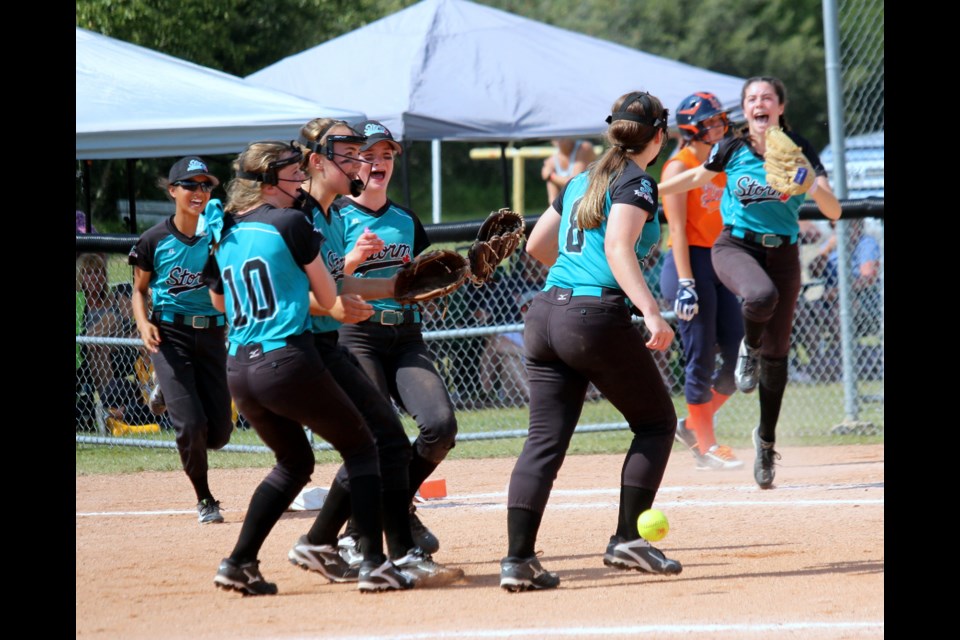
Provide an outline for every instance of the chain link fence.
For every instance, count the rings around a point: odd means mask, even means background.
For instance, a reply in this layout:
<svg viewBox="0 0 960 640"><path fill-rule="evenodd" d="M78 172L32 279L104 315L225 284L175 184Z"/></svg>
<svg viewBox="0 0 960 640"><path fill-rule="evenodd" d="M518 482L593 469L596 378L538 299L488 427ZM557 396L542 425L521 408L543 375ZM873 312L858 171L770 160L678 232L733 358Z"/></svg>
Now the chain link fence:
<svg viewBox="0 0 960 640"><path fill-rule="evenodd" d="M844 220L835 231L816 214L802 210L801 217L815 222L806 227L801 248L805 282L798 302L787 389L778 430L778 442L883 441L884 345L883 245L884 11L881 0L839 0L837 5L844 112L846 186L834 185L844 195ZM495 282L478 289L469 284L427 311L422 329L457 410L461 442L520 438L526 434L528 391L522 353L523 312L533 292L541 286L544 272L519 254L501 269ZM173 432L165 416L154 416L147 408L151 366L138 338L128 300L133 274L124 257L135 238L77 236L76 443L174 448ZM717 438L732 445L749 446L749 433L758 421L757 398L736 393L718 414ZM622 416L592 387L577 431L628 439ZM681 415L685 415L683 392L684 361L679 336L669 351L654 354ZM465 250L479 223L428 227L431 240ZM268 452L240 415L236 417L237 431L226 451ZM660 260L654 261L645 272L652 291L658 293ZM849 277L842 275L837 255L850 259ZM833 176L831 149L825 149L822 158ZM861 277L864 263L876 271L872 277ZM417 434L415 424L403 417L410 436ZM316 449L330 449L324 442L315 441ZM674 323L674 315L665 309L665 318Z"/></svg>
<svg viewBox="0 0 960 640"><path fill-rule="evenodd" d="M521 251L500 268L494 281L478 289L470 284L425 309L423 333L457 410L461 442L523 437L526 432L529 394L522 349L523 314L532 296L544 285L545 269ZM840 353L839 329L840 297L828 277L812 277L808 267L805 286L798 305L788 387L778 434L785 443L792 439L819 442L849 435L883 438L883 338L877 318L882 316L882 299L876 286L851 293L856 329L854 371L845 371ZM148 447L173 447L173 433L165 417L151 414L146 404L150 388L150 361L136 333L129 301L132 273L123 252L77 254L77 442ZM717 435L726 442L745 445L758 417L755 397L735 394L718 414ZM618 412L591 386L579 432L623 432L627 426ZM683 391L685 364L679 334L669 352L654 352L665 384L676 401L679 416L685 414ZM225 451L267 451L240 415L236 417L238 434ZM851 374L857 391L859 411L856 422L851 422L845 408L844 383ZM659 295L660 256L645 270L651 290ZM403 418L411 436L418 432L407 416ZM78 236L78 244L95 245L95 239ZM664 306L664 317L675 323L674 314ZM317 449L329 448L325 443L316 441Z"/></svg>

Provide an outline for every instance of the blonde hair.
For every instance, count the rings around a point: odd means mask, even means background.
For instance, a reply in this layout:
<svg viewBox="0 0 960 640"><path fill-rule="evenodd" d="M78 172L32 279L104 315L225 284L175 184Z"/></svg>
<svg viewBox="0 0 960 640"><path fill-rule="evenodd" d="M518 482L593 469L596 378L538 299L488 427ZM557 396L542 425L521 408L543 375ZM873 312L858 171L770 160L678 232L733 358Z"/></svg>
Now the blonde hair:
<svg viewBox="0 0 960 640"><path fill-rule="evenodd" d="M109 287L107 268L105 260L101 255L93 253L83 253L76 257L76 286L77 290L83 291L84 274L88 272L93 272L99 275L96 290L83 293L97 296L101 301L109 300L111 293Z"/></svg>
<svg viewBox="0 0 960 640"><path fill-rule="evenodd" d="M304 157L304 170L309 173L309 155L316 152L305 143L316 143L317 147L325 145L328 138L333 130L338 127L343 127L349 130L349 135L357 135L356 131L345 121L331 118L315 118L302 126L299 133L300 137L296 143L302 150Z"/></svg>
<svg viewBox="0 0 960 640"><path fill-rule="evenodd" d="M268 172L270 163L275 162L280 159L282 155L296 149L290 143L275 141L252 142L233 162L233 171L236 176L241 172L257 174L263 174ZM233 213L248 210L262 202L261 182L246 178L234 177L227 186L227 202L224 208L225 213Z"/></svg>
<svg viewBox="0 0 960 640"><path fill-rule="evenodd" d="M627 119L612 119L604 136L611 146L602 156L591 165L588 186L577 211L577 224L580 229L591 229L600 227L603 220L608 190L611 184L620 176L630 160L627 154L640 153L655 139L659 127ZM613 105L612 113L623 112L623 105L627 103L625 113L640 116L652 122L660 118L666 119L665 109L659 99L645 92L630 92L620 97Z"/></svg>

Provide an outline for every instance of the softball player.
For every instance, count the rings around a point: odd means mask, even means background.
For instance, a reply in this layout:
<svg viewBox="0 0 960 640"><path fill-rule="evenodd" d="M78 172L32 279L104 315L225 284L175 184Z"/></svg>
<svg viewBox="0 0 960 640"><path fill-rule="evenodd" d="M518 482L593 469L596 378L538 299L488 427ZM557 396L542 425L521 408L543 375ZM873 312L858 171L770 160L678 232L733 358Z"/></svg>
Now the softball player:
<svg viewBox="0 0 960 640"><path fill-rule="evenodd" d="M634 436L621 468L618 522L602 560L609 566L661 574L678 574L683 567L638 535L637 517L653 505L671 450L677 421L674 407L649 349L667 350L674 336L645 282L640 264L659 240L657 185L645 169L656 160L667 140L667 112L657 98L645 92L632 92L620 97L613 106L606 135L612 146L589 170L573 178L537 222L525 249L550 268L544 290L534 298L525 316L524 344L530 383L529 434L511 475L508 493L508 555L501 560L500 587L511 591L556 588L560 581L558 574L544 570L535 554L537 534L552 487L581 414L587 388L590 381L625 417ZM647 341L631 319L628 300L641 311L651 337Z"/></svg>
<svg viewBox="0 0 960 640"><path fill-rule="evenodd" d="M661 192L664 196L703 186L722 172L728 178L721 202L723 229L712 250L712 264L721 282L742 299L744 337L740 344L735 372L736 385L741 392L750 393L759 385L760 421L752 436L755 448L754 477L761 489L772 488L775 475L774 463L780 456L774 449L777 425L788 374L788 357L793 319L801 284L799 251L797 241L799 232L798 211L807 194L790 197L767 185L764 167L765 135L769 127L789 128L785 120L786 90L782 82L772 76L749 78L742 87L741 104L747 123L735 136L721 141L712 147L706 162L661 183ZM834 221L840 217L842 208L830 188L825 169L809 141L790 131L788 135L800 146L818 176L809 192L823 214Z"/></svg>
<svg viewBox="0 0 960 640"><path fill-rule="evenodd" d="M301 151L290 143L260 142L249 145L235 162L236 179L229 184L226 214L216 220L217 207L208 207L208 224L215 244L204 275L216 307L225 311L229 321L227 371L229 387L240 412L247 418L265 444L275 452L277 464L255 490L232 555L222 561L214 580L217 585L253 595L277 594L276 584L266 582L259 570L258 553L272 528L309 479L316 465L312 446L304 431L303 424L330 443L341 454L352 483L353 515L359 527L364 558L357 577L359 591L375 591L411 588L412 578L395 567L382 552L381 481L376 444L359 411L344 393L314 347L309 310L311 292L319 304L330 308L336 299L336 286L320 255L322 238L298 209L291 209L303 176ZM345 565L335 547L310 546L306 535L298 543L328 563Z"/></svg>
<svg viewBox="0 0 960 640"><path fill-rule="evenodd" d="M456 444L457 422L445 383L437 371L421 332L421 310L416 306L404 308L392 299L381 299L372 303L374 314L368 319L359 323L342 325L339 329L340 340L358 359L365 372L386 398L392 398L411 415L417 424L419 434L414 443L409 469L409 487L411 500L423 481L429 477ZM399 267L424 251L429 245L425 230L416 214L387 199L387 191L394 168L394 159L402 150L388 129L378 121L365 121L358 128L368 139L360 148L361 157L369 163L361 167L360 176L367 184L361 196L339 198L335 203L342 219L347 253L346 270L357 277L368 278L392 277ZM440 546L437 539L413 513L410 519L415 539L426 552L435 553ZM383 247L357 266L353 265L350 256L372 232L382 241Z"/></svg>
<svg viewBox="0 0 960 640"><path fill-rule="evenodd" d="M133 313L141 339L148 350L167 405L167 413L176 433L176 444L184 470L196 493L199 524L222 523L224 519L208 485L208 449L220 449L229 442L233 428L231 401L226 374L225 317L212 306L208 290L202 280L202 272L209 253L210 235L198 229L198 222L218 181L201 158L190 155L179 160L169 170L167 190L176 205L175 214L144 232L131 250L127 260L134 268ZM152 315L148 315L148 295L152 303Z"/></svg>
<svg viewBox="0 0 960 640"><path fill-rule="evenodd" d="M718 279L711 263L711 248L721 230L720 200L727 176L719 174L701 188L663 197L663 205L670 229L669 242L671 248L665 256L660 282L664 298L675 310L685 358L685 377L684 390L689 417L678 421L677 438L692 450L698 470L727 470L743 467L743 462L737 459L729 446L717 444L714 432L714 415L735 390L734 371L739 344L744 334L738 299ZM707 92L698 92L687 97L679 105L676 118L683 142L678 153L665 164L661 179L666 179L704 162L712 146L727 134L729 127L727 115L716 96ZM719 351L721 365L716 365Z"/></svg>
<svg viewBox="0 0 960 640"><path fill-rule="evenodd" d="M343 122L330 119L315 119L302 127L300 142L306 149L307 178L303 185L304 201L302 208L323 238L322 258L341 288L334 305L321 305L312 307L312 328L315 344L325 364L360 411L376 439L383 482L383 518L389 556L400 569L414 577L418 583L435 585L462 577L462 571L447 568L433 561L430 553L414 540L411 528L409 468L412 448L397 412L387 396L371 381L355 357L339 342L338 329L342 323L355 323L371 318L375 309L365 300L389 297L393 293L395 278L358 278L343 274L348 254L344 241L343 220L332 205L337 196L344 193L359 193L361 185L357 173L362 163L358 156L360 146L367 140ZM344 468L340 468L309 536L311 544L338 545L338 534L349 518L352 483ZM357 242L351 259L363 260L373 252L383 250L384 244L374 234L368 233ZM313 557L299 544L290 551L291 561L305 568L325 573L327 565Z"/></svg>

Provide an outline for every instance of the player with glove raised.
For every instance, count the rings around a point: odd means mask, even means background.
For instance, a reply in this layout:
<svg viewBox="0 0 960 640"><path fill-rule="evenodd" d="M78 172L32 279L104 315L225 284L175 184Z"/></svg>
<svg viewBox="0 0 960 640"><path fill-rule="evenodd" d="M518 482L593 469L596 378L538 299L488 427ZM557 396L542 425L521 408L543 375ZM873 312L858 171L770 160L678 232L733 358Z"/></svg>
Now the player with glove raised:
<svg viewBox="0 0 960 640"><path fill-rule="evenodd" d="M734 371L738 349L743 333L739 301L719 280L711 262L711 249L722 229L720 202L727 177L721 173L699 188L663 197L663 209L669 225L669 250L665 256L660 277L661 291L676 312L685 360L684 394L687 406L687 417L678 420L676 438L691 450L699 470L724 470L742 467L730 447L718 444L714 431L714 417L718 408L735 392ZM717 96L708 92L697 92L685 98L677 109L677 122L682 138L681 148L664 166L662 178L666 180L706 161L712 147L729 133L728 116Z"/></svg>
<svg viewBox="0 0 960 640"><path fill-rule="evenodd" d="M786 90L781 80L767 75L749 78L743 86L740 103L747 124L734 135L715 144L704 163L660 183L660 195L667 196L703 186L719 174L726 174L727 182L721 198L722 232L712 247L712 263L721 282L742 299L744 336L739 348L734 374L737 388L747 394L760 387L759 424L752 434L755 448L754 477L760 489L772 488L775 475L774 463L780 456L775 450L776 429L787 379L787 363L794 314L800 289L799 228L798 211L808 193L825 217L836 220L841 216L841 205L832 192L820 158L807 140L790 130L785 118ZM781 145L780 132L791 141L793 146Z"/></svg>
<svg viewBox="0 0 960 640"><path fill-rule="evenodd" d="M491 212L478 231L478 235L468 251L471 281L478 287L490 281L497 267L517 250L524 238L525 222L523 216L507 208L502 208L497 211Z"/></svg>

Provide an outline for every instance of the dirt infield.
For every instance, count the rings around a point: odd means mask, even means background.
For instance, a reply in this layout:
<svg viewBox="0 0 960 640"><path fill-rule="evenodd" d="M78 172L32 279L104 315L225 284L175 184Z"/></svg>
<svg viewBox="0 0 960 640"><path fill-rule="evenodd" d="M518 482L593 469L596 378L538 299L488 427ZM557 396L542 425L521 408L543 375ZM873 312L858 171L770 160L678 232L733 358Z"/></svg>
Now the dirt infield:
<svg viewBox="0 0 960 640"><path fill-rule="evenodd" d="M180 472L76 478L76 638L171 639L340 639L519 638L572 637L582 639L651 637L744 638L881 638L884 634L884 445L785 448L774 491L760 491L752 481L753 450L736 451L747 464L734 472L697 472L689 455L674 452L656 505L670 517L671 533L657 545L685 566L679 577L661 577L606 568L600 559L615 525L621 456L571 456L562 468L545 515L538 544L545 567L560 574L562 583L557 590L511 594L499 589L499 563L506 550L505 489L514 459L446 461L435 475L447 481L448 497L422 503L419 514L442 541L435 560L464 568L465 579L451 587L362 595L351 585L334 585L287 562L287 549L309 526L316 512L287 512L275 528L260 554L264 577L279 584L279 596L254 598L216 590L212 580L220 559L228 554L236 540L248 500L266 470L213 470L210 481L224 508L225 524L198 526L187 479ZM324 486L332 479L333 465L318 466L310 486Z"/></svg>

